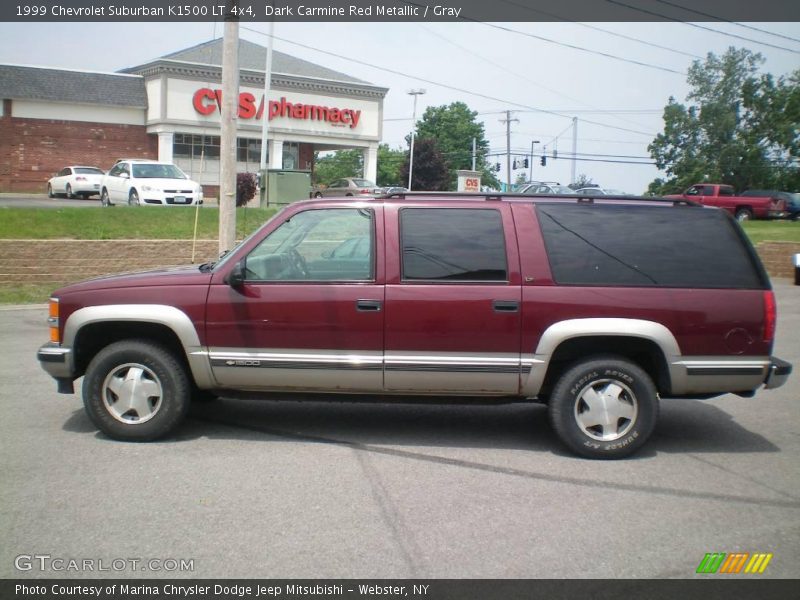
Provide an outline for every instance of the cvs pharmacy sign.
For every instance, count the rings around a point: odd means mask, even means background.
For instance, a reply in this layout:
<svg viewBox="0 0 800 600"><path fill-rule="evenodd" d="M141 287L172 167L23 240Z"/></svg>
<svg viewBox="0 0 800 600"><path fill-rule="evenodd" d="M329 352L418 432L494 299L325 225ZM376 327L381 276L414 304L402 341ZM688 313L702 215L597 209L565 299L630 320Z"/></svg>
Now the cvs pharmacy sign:
<svg viewBox="0 0 800 600"><path fill-rule="evenodd" d="M361 110L331 107L309 104L288 102L284 96L279 100L269 100L266 108L269 121L278 117L299 120L324 121L336 126L348 126L352 129L358 125L361 115ZM200 88L194 93L192 102L196 112L207 117L217 111L221 112L222 100L222 89ZM242 91L239 95L238 110L238 118L262 120L265 108L265 103L263 94L258 103L254 94Z"/></svg>

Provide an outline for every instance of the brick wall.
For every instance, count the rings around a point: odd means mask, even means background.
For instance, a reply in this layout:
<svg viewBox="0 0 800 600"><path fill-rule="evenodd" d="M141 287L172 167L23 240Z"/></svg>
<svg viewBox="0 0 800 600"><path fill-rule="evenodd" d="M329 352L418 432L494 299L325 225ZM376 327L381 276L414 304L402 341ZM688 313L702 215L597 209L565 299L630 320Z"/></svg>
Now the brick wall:
<svg viewBox="0 0 800 600"><path fill-rule="evenodd" d="M191 264L192 240L0 240L0 285L31 284L48 284L54 287L101 275L124 272ZM199 264L218 258L218 240L197 240L195 263Z"/></svg>
<svg viewBox="0 0 800 600"><path fill-rule="evenodd" d="M5 101L4 115L0 119L0 192L45 192L48 179L65 166L79 164L109 169L118 158L128 157L157 158L157 136L147 134L144 126L91 123L74 121L18 118L10 117L10 101Z"/></svg>
<svg viewBox="0 0 800 600"><path fill-rule="evenodd" d="M0 240L0 285L36 284L61 285L100 275L191 264L192 240ZM800 243L778 242L762 242L757 249L771 277L793 277L792 255L800 252ZM215 240L197 240L195 264L217 259L219 243Z"/></svg>
<svg viewBox="0 0 800 600"><path fill-rule="evenodd" d="M792 259L794 254L800 254L800 243L788 242L762 242L756 245L756 249L764 265L771 277L779 277L794 278L794 269Z"/></svg>

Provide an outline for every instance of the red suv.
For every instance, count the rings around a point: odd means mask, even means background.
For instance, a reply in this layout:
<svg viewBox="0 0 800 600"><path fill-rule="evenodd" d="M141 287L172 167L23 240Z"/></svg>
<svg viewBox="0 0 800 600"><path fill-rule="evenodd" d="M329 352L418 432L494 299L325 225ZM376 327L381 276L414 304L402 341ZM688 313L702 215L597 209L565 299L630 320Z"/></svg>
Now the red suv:
<svg viewBox="0 0 800 600"><path fill-rule="evenodd" d="M291 204L216 264L96 279L59 289L50 302L51 341L37 353L43 367L57 380L59 392L73 393L73 380L83 375L84 406L97 427L115 439L142 441L163 437L179 424L195 395L316 395L327 400L360 397L423 396L433 402L454 397L489 402L547 402L552 425L563 442L576 453L593 458L618 458L632 453L644 443L656 425L659 398L707 398L729 392L751 397L759 387L776 388L786 381L792 365L771 356L776 320L775 300L765 271L739 226L727 213L678 200L406 193L389 199L322 199Z"/></svg>

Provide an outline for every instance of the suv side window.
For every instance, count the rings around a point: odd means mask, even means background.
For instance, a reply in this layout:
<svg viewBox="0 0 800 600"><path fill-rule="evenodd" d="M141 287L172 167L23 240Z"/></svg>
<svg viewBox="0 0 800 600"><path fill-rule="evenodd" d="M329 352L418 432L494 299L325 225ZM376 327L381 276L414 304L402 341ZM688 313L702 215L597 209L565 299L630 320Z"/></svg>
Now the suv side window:
<svg viewBox="0 0 800 600"><path fill-rule="evenodd" d="M331 209L312 209L298 213L282 224L264 239L245 259L245 280L250 281L370 281L374 279L375 238L374 233L374 212L368 209L354 208Z"/></svg>
<svg viewBox="0 0 800 600"><path fill-rule="evenodd" d="M508 277L505 240L501 215L496 209L424 208L407 208L400 211L400 232L402 252L402 276L405 281L489 281L506 282Z"/></svg>
<svg viewBox="0 0 800 600"><path fill-rule="evenodd" d="M539 203L536 208L554 280L561 285L701 288L762 289L764 285L759 270L732 221L725 212L683 207L650 208L639 206L548 205Z"/></svg>

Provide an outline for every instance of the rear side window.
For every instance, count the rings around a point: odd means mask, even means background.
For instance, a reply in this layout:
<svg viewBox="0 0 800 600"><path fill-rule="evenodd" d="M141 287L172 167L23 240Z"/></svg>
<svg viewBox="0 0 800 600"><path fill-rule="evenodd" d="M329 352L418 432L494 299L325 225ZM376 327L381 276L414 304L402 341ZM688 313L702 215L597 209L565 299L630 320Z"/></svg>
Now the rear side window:
<svg viewBox="0 0 800 600"><path fill-rule="evenodd" d="M403 280L475 281L506 281L508 277L502 219L499 211L492 209L414 209L402 209L400 215Z"/></svg>
<svg viewBox="0 0 800 600"><path fill-rule="evenodd" d="M577 285L757 289L765 288L762 274L735 223L722 211L692 208L629 206L545 205L539 203L536 207L554 279L558 284Z"/></svg>

